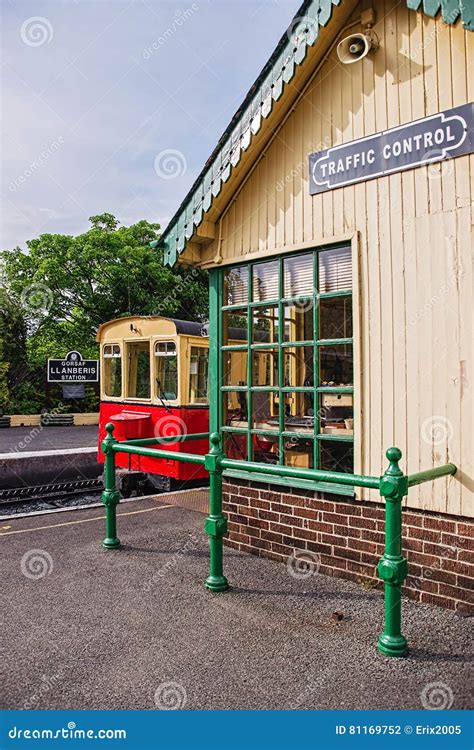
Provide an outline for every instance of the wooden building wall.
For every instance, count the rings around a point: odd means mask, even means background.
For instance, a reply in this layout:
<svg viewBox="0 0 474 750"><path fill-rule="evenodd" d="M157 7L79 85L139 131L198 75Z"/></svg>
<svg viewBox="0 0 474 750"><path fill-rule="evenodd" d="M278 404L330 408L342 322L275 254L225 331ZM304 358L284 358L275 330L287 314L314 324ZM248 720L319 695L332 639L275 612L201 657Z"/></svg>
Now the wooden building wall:
<svg viewBox="0 0 474 750"><path fill-rule="evenodd" d="M420 118L474 100L474 34L464 31L459 21L454 27L407 9L406 4L388 0L377 4L377 31L381 48L358 64L341 66L334 48L301 95L298 102L221 216L220 241L214 240L201 259L209 261L221 254L223 263L295 249L304 243L318 244L357 236L359 258L358 281L361 374L358 425L359 471L378 475L387 464L382 451L394 443L403 450L404 468L411 472L452 461L461 467L457 476L410 490L409 506L468 516L474 516L473 351L473 276L471 235L474 157L466 156L310 197L308 183L308 154ZM361 5L353 15L360 17Z"/></svg>

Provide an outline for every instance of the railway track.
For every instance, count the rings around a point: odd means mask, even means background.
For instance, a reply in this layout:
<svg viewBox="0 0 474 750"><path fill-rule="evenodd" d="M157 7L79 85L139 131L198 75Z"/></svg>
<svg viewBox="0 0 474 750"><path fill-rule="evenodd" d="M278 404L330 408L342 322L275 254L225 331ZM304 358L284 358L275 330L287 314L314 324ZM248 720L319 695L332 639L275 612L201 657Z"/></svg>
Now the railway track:
<svg viewBox="0 0 474 750"><path fill-rule="evenodd" d="M83 495L87 495L100 493L103 488L103 483L102 479L82 479L80 480L70 480L66 482L61 482L16 488L0 489L0 512L4 509L8 509L28 504L45 503L51 506L62 507L68 504L70 499Z"/></svg>

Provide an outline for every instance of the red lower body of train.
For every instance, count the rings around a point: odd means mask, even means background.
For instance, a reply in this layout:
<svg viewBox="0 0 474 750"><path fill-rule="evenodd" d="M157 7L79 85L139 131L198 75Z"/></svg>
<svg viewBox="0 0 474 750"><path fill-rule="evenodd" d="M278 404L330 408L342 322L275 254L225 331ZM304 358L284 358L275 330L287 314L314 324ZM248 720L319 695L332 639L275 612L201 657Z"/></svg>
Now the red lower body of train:
<svg viewBox="0 0 474 750"><path fill-rule="evenodd" d="M120 441L144 438L165 437L178 437L189 434L204 433L209 432L209 411L207 406L167 408L157 405L152 405L109 402L101 402L100 406L98 462L104 463L104 455L101 449L101 442L106 437L105 425L110 422L114 424L114 437ZM116 466L127 470L141 472L155 476L166 477L179 483L208 480L208 474L202 466L180 461L121 453L116 453ZM209 440L206 438L158 445L151 445L146 447L163 449L171 453L182 452L206 455L209 449Z"/></svg>

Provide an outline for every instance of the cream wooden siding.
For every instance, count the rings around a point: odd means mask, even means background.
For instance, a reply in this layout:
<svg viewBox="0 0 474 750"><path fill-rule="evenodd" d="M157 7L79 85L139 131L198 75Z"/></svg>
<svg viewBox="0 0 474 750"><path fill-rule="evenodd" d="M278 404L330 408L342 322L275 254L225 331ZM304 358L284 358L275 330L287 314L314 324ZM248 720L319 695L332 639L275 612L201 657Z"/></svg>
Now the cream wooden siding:
<svg viewBox="0 0 474 750"><path fill-rule="evenodd" d="M223 263L247 258L251 253L283 252L306 242L319 243L358 233L360 257L361 387L362 423L361 472L378 475L387 464L382 451L394 443L404 451L403 467L411 473L453 460L460 468L458 476L410 490L409 506L469 516L474 516L473 351L473 275L471 249L471 230L473 183L473 157L463 156L436 166L424 167L310 197L308 186L308 154L474 100L474 34L463 30L459 22L453 27L408 10L403 2L376 3L380 49L359 64L340 66L334 50L315 76L222 216L220 245L216 239L201 258L209 263L221 253Z"/></svg>

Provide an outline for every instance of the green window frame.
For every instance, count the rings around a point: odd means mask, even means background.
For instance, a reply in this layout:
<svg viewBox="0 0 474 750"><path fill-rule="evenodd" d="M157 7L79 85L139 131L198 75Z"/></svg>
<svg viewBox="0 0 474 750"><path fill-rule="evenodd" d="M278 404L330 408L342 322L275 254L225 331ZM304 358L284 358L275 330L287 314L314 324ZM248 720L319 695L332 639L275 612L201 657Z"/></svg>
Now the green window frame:
<svg viewBox="0 0 474 750"><path fill-rule="evenodd" d="M323 490L352 496L355 490L344 486L271 477L263 471L266 462L292 465L301 445L308 466L318 469L353 472L354 438L353 309L352 255L350 243L308 249L215 270L216 306L219 310L217 365L220 395L216 417L218 428L224 439L224 448L240 445L245 454L241 458L262 463L262 474L228 471L227 475L269 483ZM277 414L270 425L257 423L258 405L263 397L278 405ZM286 288L292 263L296 268L301 257L307 274L302 283L303 292ZM246 357L246 379L241 380L242 362L239 369L239 377L230 382L226 372L231 356ZM271 366L265 365L264 385L254 381L254 370L259 354L272 349ZM256 331L255 320L265 320L264 309L270 310L270 332L265 340ZM299 362L310 375L302 384L291 378L291 361ZM334 307L339 317L349 311L350 325L343 325L344 336L340 335L330 316ZM245 321L246 327L241 340L236 341L230 330L238 320ZM271 460L261 461L260 446L273 444ZM230 403L242 417L234 423L226 419ZM343 269L335 283L331 281L331 271L337 264L337 257L344 259L338 266ZM298 316L303 335L291 334L291 328L297 329ZM333 422L328 421L328 414L347 414L346 419L333 417ZM234 283L233 296L229 293L231 275ZM312 277L312 284L309 290L309 271ZM330 337L322 338L321 334L330 332ZM291 409L298 415L293 419ZM352 462L347 461L352 451ZM338 408L338 399L344 406Z"/></svg>

